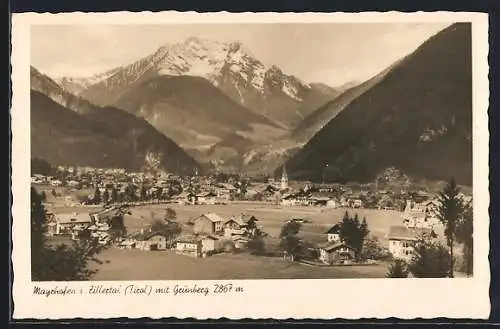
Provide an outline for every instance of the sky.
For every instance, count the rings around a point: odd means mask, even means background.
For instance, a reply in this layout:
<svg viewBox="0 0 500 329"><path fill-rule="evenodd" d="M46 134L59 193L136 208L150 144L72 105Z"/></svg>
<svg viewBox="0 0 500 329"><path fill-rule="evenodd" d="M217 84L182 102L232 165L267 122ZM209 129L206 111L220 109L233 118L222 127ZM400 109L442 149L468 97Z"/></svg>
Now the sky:
<svg viewBox="0 0 500 329"><path fill-rule="evenodd" d="M277 65L284 73L295 76L307 82L322 82L332 86L338 86L351 81L363 81L383 70L399 59L415 50L425 40L451 24L451 23L339 23L227 24L130 25L39 25L31 27L31 64L42 72L54 78L63 76L80 77L89 76L106 71L115 67L129 64L152 53L161 46L181 42L191 36L222 41L239 41L266 65Z"/></svg>

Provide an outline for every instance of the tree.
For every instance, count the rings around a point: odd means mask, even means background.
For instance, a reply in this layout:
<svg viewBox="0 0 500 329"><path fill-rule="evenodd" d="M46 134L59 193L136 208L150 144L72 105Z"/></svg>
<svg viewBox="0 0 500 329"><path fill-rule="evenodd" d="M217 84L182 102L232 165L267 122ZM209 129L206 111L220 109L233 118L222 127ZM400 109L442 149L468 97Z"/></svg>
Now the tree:
<svg viewBox="0 0 500 329"><path fill-rule="evenodd" d="M145 186L143 186L145 185L141 186L140 191L140 200L142 201L146 201L147 199L147 194Z"/></svg>
<svg viewBox="0 0 500 329"><path fill-rule="evenodd" d="M164 216L165 221L169 222L170 221L176 221L177 217L177 214L175 210L169 207L165 211L165 218Z"/></svg>
<svg viewBox="0 0 500 329"><path fill-rule="evenodd" d="M51 191L51 195L54 197L58 196L57 195L57 191L56 193L55 189L52 189Z"/></svg>
<svg viewBox="0 0 500 329"><path fill-rule="evenodd" d="M157 219L152 222L151 227L151 231L153 232L157 232L162 234L166 237L167 241L171 242L173 240L178 236L179 236L182 231L182 228L180 224L176 222L168 222L168 223L163 220L159 219Z"/></svg>
<svg viewBox="0 0 500 329"><path fill-rule="evenodd" d="M51 166L52 165L45 160L37 158L31 158L31 173L32 175L36 174L40 174L45 176L49 176L55 173L55 168Z"/></svg>
<svg viewBox="0 0 500 329"><path fill-rule="evenodd" d="M94 193L93 202L95 204L100 204L102 200L101 199L101 193L99 188L96 188Z"/></svg>
<svg viewBox="0 0 500 329"><path fill-rule="evenodd" d="M445 228L444 234L446 235L447 244L451 254L449 266L450 277L454 277L454 258L453 247L455 240L456 230L460 220L461 216L463 216L464 207L463 202L459 194L460 190L457 186L453 178L452 178L438 195L439 206L437 208L437 217L443 224Z"/></svg>
<svg viewBox="0 0 500 329"><path fill-rule="evenodd" d="M355 249L357 259L360 259L362 254L363 244L364 241L369 232L367 223L365 217L360 224L359 218L357 213L352 217L350 217L347 211L346 211L340 223L340 228L339 233L341 241L345 242L348 245Z"/></svg>
<svg viewBox="0 0 500 329"><path fill-rule="evenodd" d="M46 229L46 214L40 196L33 187L31 190L31 275L33 281L59 281L88 280L96 271L90 270L88 266L90 261L101 262L94 257L101 249L94 240L85 240L73 243L73 245L60 244L54 247L48 244L45 237Z"/></svg>
<svg viewBox="0 0 500 329"><path fill-rule="evenodd" d="M409 271L417 278L440 278L447 277L451 275L449 268L451 255L447 248L441 244L424 237L419 237L419 238L414 247L413 255L411 261L408 266Z"/></svg>
<svg viewBox="0 0 500 329"><path fill-rule="evenodd" d="M133 202L137 200L137 196L136 195L133 187L129 185L127 185L125 189L124 196L124 200L127 201Z"/></svg>
<svg viewBox="0 0 500 329"><path fill-rule="evenodd" d="M376 260L385 259L389 255L381 245L379 240L376 236L370 235L365 238L363 242L363 246L361 254L361 259L365 260L368 259Z"/></svg>
<svg viewBox="0 0 500 329"><path fill-rule="evenodd" d="M111 197L110 195L111 201L112 203L116 203L118 200L118 193L115 187L113 187L111 193Z"/></svg>
<svg viewBox="0 0 500 329"><path fill-rule="evenodd" d="M102 199L103 203L107 203L109 201L110 197L109 193L107 189L105 189L104 194L103 192Z"/></svg>
<svg viewBox="0 0 500 329"><path fill-rule="evenodd" d="M468 277L473 274L473 213L471 205L466 205L463 217L461 221L457 227L456 235L456 239L458 243L462 243L463 245L464 269Z"/></svg>
<svg viewBox="0 0 500 329"><path fill-rule="evenodd" d="M280 235L280 246L286 254L290 256L293 261L301 256L303 249L302 240L296 235L300 232L301 224L294 221L290 221L285 224L282 228Z"/></svg>
<svg viewBox="0 0 500 329"><path fill-rule="evenodd" d="M396 259L390 266L388 271L386 275L387 278L407 278L409 274L406 263L402 260L400 259Z"/></svg>

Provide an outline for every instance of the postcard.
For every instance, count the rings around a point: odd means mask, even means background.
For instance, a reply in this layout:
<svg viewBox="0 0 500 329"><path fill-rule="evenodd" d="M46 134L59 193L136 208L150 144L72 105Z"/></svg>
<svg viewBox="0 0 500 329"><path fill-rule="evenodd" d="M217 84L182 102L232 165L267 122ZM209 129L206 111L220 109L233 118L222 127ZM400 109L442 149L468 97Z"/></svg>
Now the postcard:
<svg viewBox="0 0 500 329"><path fill-rule="evenodd" d="M14 13L12 23L12 247L14 319L128 318L263 319L462 318L485 319L490 311L488 148L488 15L463 12L260 13L116 12L108 13Z"/></svg>

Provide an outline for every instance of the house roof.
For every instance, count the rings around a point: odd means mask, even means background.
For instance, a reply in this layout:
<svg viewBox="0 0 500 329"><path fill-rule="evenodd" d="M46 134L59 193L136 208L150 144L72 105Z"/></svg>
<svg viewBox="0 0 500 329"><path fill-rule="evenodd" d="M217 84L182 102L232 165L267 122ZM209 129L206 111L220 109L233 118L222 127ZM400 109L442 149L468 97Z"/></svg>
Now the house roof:
<svg viewBox="0 0 500 329"><path fill-rule="evenodd" d="M214 213L206 213L201 216L203 216L207 218L211 221L215 223L216 222L224 222L224 219L218 215Z"/></svg>
<svg viewBox="0 0 500 329"><path fill-rule="evenodd" d="M63 214L65 213L61 214L57 214L56 217L57 222L62 223L89 223L91 222L91 218L89 213L69 213Z"/></svg>
<svg viewBox="0 0 500 329"><path fill-rule="evenodd" d="M164 233L158 232L148 232L148 233L144 235L144 240L148 240L154 237L155 236L161 236L166 237Z"/></svg>
<svg viewBox="0 0 500 329"><path fill-rule="evenodd" d="M245 223L245 224L252 220L257 221L258 221L256 217L252 215L246 214L241 214L238 218L241 222Z"/></svg>
<svg viewBox="0 0 500 329"><path fill-rule="evenodd" d="M326 250L327 252L334 251L340 248L345 247L350 248L348 249L354 250L354 248L346 244L345 243L332 241L333 242L328 242L321 245L320 244L320 248Z"/></svg>
<svg viewBox="0 0 500 329"><path fill-rule="evenodd" d="M209 235L202 237L202 240L208 239L217 241L218 239L219 241L219 238Z"/></svg>
<svg viewBox="0 0 500 329"><path fill-rule="evenodd" d="M226 224L230 222L233 222L239 225L239 226L246 225L240 220L242 219L238 218L233 217L223 223Z"/></svg>
<svg viewBox="0 0 500 329"><path fill-rule="evenodd" d="M388 239L393 240L416 240L418 235L425 233L430 233L431 231L430 229L422 228L418 228L410 229L404 226L391 226L388 235Z"/></svg>
<svg viewBox="0 0 500 329"><path fill-rule="evenodd" d="M187 236L183 236L176 239L176 242L186 243L197 244L199 242L197 238L197 237L190 235L185 235Z"/></svg>

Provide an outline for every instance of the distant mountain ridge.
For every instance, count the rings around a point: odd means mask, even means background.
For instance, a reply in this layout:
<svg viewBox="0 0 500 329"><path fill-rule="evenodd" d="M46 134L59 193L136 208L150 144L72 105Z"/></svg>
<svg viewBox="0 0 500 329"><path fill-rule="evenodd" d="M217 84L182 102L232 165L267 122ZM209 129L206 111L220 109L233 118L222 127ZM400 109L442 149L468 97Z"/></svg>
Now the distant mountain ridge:
<svg viewBox="0 0 500 329"><path fill-rule="evenodd" d="M99 79L81 80L65 77L60 80L72 90L79 90L79 95L98 105L115 105L131 88L151 78L162 76L195 76L205 78L215 87L221 90L234 101L284 127L294 127L305 117L321 105L337 96L339 91L325 85L313 84L308 84L293 76L285 74L276 66L267 67L260 61L244 46L239 42L222 42L192 37L180 43L160 47L157 51L127 66L114 69L99 76Z"/></svg>
<svg viewBox="0 0 500 329"><path fill-rule="evenodd" d="M104 80L110 77L123 68L119 67L106 71L107 72L97 74L90 77L63 77L54 79L55 82L65 90L77 96L84 90L91 86Z"/></svg>
<svg viewBox="0 0 500 329"><path fill-rule="evenodd" d="M395 65L377 82L352 101L309 140L305 146L285 164L291 177L321 181L326 175L327 180L369 181L386 168L394 167L410 176L444 180L453 177L460 183L470 185L472 181L472 74L471 51L471 26L467 23L458 23L450 26L424 42L418 49Z"/></svg>
<svg viewBox="0 0 500 329"><path fill-rule="evenodd" d="M179 146L159 132L146 121L118 108L110 107L99 107L81 98L67 92L51 79L31 67L31 147L32 157L41 158L55 164L78 165L87 165L99 167L120 167L137 170L148 164L145 156L149 153L159 154L162 168L175 173L191 173L196 169L200 168L199 164L182 150Z"/></svg>

